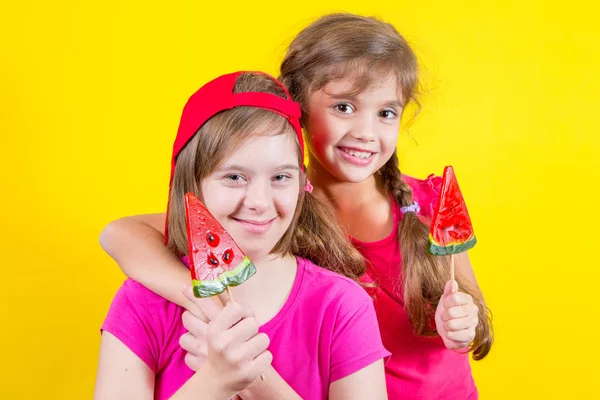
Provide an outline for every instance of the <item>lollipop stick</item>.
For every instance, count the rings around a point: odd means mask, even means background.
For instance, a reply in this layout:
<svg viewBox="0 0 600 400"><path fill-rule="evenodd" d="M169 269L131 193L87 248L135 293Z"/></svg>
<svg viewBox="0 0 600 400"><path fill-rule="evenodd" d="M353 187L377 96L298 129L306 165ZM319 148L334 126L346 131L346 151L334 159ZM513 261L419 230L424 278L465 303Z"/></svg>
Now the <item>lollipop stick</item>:
<svg viewBox="0 0 600 400"><path fill-rule="evenodd" d="M451 257L450 270L450 278L453 282L455 279L455 275L454 260L454 256L452 253Z"/></svg>

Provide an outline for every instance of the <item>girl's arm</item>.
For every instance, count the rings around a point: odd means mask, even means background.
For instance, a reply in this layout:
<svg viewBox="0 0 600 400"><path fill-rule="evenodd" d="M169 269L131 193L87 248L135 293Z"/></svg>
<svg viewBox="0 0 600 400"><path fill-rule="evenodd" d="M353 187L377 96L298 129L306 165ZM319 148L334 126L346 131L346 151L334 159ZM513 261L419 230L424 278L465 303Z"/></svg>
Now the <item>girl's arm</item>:
<svg viewBox="0 0 600 400"><path fill-rule="evenodd" d="M329 398L333 400L350 400L371 399L375 400L380 399L387 399L386 383L383 360L381 359L356 372L343 378L331 383L329 390Z"/></svg>
<svg viewBox="0 0 600 400"><path fill-rule="evenodd" d="M122 399L127 400L131 399L150 400L154 398L154 382L155 375L145 363L139 358L126 346L114 336L105 330L102 335L98 368L94 398L96 400L101 400L105 399L116 400Z"/></svg>
<svg viewBox="0 0 600 400"><path fill-rule="evenodd" d="M140 283L157 294L176 304L190 310L194 308L193 304L182 295L181 288L191 283L190 272L180 260L164 244L163 232L165 221L165 213L125 217L111 222L104 228L100 236L100 243L103 249L115 260L126 276Z"/></svg>

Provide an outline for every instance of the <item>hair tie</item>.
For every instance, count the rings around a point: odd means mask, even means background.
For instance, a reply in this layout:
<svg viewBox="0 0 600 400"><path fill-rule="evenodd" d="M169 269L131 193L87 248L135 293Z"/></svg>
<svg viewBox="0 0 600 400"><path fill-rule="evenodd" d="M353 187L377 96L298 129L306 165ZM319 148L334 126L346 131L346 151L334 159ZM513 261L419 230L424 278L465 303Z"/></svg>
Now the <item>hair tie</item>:
<svg viewBox="0 0 600 400"><path fill-rule="evenodd" d="M307 177L306 182L304 188L305 191L309 193L312 193L313 189L313 187Z"/></svg>
<svg viewBox="0 0 600 400"><path fill-rule="evenodd" d="M412 205L408 206L404 206L400 208L401 213L404 214L408 213L409 212L419 213L420 209L420 207L416 201L414 201L414 202Z"/></svg>

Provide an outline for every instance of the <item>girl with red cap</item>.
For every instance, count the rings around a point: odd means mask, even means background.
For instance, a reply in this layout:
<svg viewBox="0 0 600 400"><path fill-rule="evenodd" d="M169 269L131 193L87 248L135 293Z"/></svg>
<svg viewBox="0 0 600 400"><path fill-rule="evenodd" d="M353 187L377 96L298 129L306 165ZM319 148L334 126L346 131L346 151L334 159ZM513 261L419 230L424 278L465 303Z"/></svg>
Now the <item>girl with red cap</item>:
<svg viewBox="0 0 600 400"><path fill-rule="evenodd" d="M216 298L195 299L189 290L186 298L211 321L205 333L207 353L195 372L186 366L186 351L179 346L180 337L186 332L182 320L194 318L182 308L129 278L117 292L103 325L95 399L229 399L233 397L258 398L300 396L307 399L386 399L383 358L389 355L382 344L372 300L355 280L365 271L364 261L336 223L332 209L314 198L304 172L304 149L300 124L300 109L280 83L263 73L238 72L219 77L205 85L190 97L184 109L173 149L171 177L165 236L167 247L187 265L188 248L185 225L184 195L189 192L195 193L256 266L256 274L242 285L232 288L236 302L222 295L223 307ZM263 374L269 385L252 385Z"/></svg>

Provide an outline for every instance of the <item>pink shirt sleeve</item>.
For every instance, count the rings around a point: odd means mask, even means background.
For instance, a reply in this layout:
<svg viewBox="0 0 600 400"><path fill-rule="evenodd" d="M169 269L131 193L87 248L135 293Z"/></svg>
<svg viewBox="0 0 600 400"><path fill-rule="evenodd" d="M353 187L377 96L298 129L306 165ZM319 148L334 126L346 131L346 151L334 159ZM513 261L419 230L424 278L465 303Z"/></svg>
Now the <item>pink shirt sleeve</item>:
<svg viewBox="0 0 600 400"><path fill-rule="evenodd" d="M109 310L101 329L110 333L122 342L148 366L156 374L162 345L157 333L161 331L157 328L158 322L152 314L147 297L148 290L138 283L128 278L115 294Z"/></svg>
<svg viewBox="0 0 600 400"><path fill-rule="evenodd" d="M356 298L344 300L336 321L336 327L331 346L331 382L341 379L368 366L378 360L391 355L383 346L372 300L364 291L364 296L357 296L362 300L362 306Z"/></svg>

